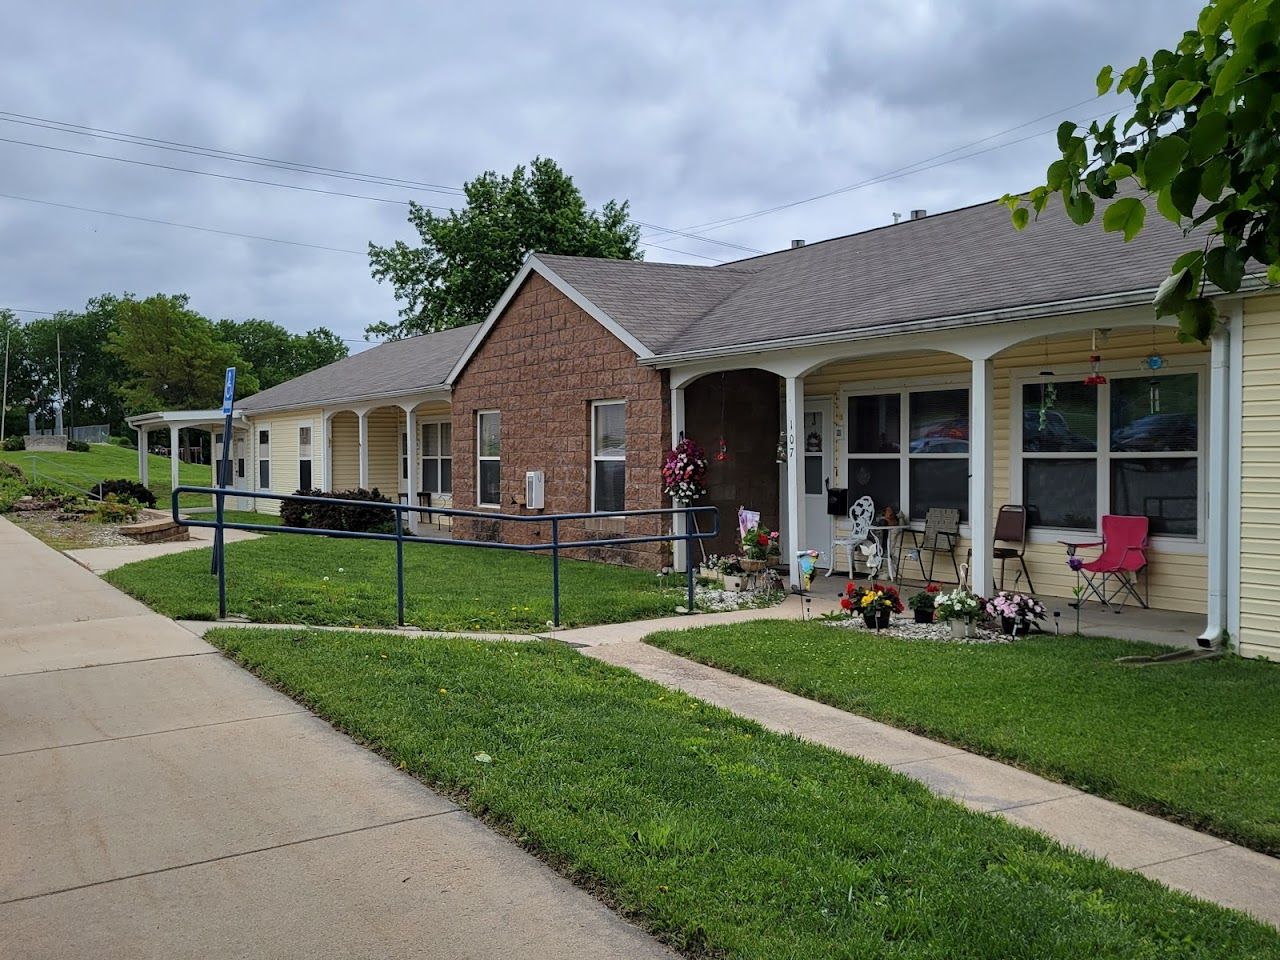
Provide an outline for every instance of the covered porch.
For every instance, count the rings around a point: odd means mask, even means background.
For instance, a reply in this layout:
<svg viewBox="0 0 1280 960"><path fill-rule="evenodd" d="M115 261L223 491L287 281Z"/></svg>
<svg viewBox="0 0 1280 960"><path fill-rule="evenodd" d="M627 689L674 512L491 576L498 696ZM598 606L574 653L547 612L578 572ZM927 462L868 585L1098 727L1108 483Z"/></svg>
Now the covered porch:
<svg viewBox="0 0 1280 960"><path fill-rule="evenodd" d="M828 490L847 491L847 505L869 495L879 524L887 506L905 520L909 548L934 507L958 512L954 557L925 554L924 567L936 582L955 584L958 567L970 589L987 597L1000 587L1033 593L1061 612L1063 629L1075 629L1075 610L1067 606L1077 582L1062 541L1097 542L1103 514L1145 515L1151 524L1145 585L1150 611L1130 601L1121 616L1090 602L1082 610L1082 627L1112 636L1153 633L1216 644L1239 618L1228 548L1228 451L1232 430L1227 401L1234 319L1207 345L1178 343L1171 328L1153 325L1150 309L1109 311L795 348L743 357L694 361L671 368L673 439L686 430L715 456L721 436L728 447L723 489L746 494L717 504L728 526L738 505L761 510L763 521L782 528L785 560L810 549L819 553L815 592L834 595L846 583L847 560L833 558L832 541L849 535L849 516L829 513ZM749 376L774 405L741 423L722 416L706 432L708 383ZM1001 585L994 530L998 509L1006 503L1026 508L1029 530ZM767 439L778 451L766 463L733 460L745 431ZM896 572L899 582L923 579L918 562L910 558ZM821 576L837 561L841 573L828 579ZM1079 555L1092 560L1098 548L1080 548ZM793 562L790 582L798 587L799 571Z"/></svg>
<svg viewBox="0 0 1280 960"><path fill-rule="evenodd" d="M137 434L138 470L139 482L145 486L151 483L148 457L151 435L156 432L167 432L170 467L169 485L171 489L179 486L180 454L180 430L195 430L208 432L212 435L211 450L215 466L211 468L210 484L214 482L213 472L220 456L221 434L226 420L220 409L209 410L155 411L129 417L126 422ZM247 438L247 425L242 414L237 412L233 414L233 433L242 447ZM239 465L239 476L243 478L243 457ZM237 475L237 465L232 463L233 476Z"/></svg>

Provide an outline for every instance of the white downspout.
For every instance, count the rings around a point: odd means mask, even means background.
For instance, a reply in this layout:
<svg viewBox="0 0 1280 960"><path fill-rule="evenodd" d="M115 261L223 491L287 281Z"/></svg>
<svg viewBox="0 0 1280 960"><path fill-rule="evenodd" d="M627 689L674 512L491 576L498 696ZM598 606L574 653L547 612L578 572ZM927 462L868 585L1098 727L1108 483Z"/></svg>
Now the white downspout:
<svg viewBox="0 0 1280 960"><path fill-rule="evenodd" d="M1221 646L1226 631L1227 613L1227 551L1229 520L1228 504L1230 483L1228 449L1230 426L1228 419L1229 397L1229 353L1231 334L1228 325L1220 324L1211 336L1210 376L1209 381L1207 499L1207 559L1208 599L1206 628L1197 640L1201 647Z"/></svg>
<svg viewBox="0 0 1280 960"><path fill-rule="evenodd" d="M1228 372L1229 394L1227 408L1228 417L1227 466L1228 473L1226 583L1227 629L1231 646L1238 653L1241 641L1241 611L1240 607L1241 585L1242 530L1243 414L1244 332L1243 306L1242 300L1232 304L1231 315L1230 368Z"/></svg>

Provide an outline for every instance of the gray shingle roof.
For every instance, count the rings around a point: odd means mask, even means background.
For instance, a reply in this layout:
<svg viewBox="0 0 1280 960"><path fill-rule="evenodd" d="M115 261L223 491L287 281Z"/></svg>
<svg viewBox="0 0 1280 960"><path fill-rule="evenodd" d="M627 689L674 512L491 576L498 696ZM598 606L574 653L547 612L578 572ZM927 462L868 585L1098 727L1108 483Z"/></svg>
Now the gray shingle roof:
<svg viewBox="0 0 1280 960"><path fill-rule="evenodd" d="M718 349L799 337L848 334L862 330L1123 293L1153 291L1167 274L1173 258L1199 242L1187 239L1149 204L1146 229L1132 242L1102 231L1101 215L1089 226L1074 225L1056 200L1021 233L1012 229L1007 208L994 201L717 267L678 267L660 264L544 256L556 272L658 355Z"/></svg>
<svg viewBox="0 0 1280 960"><path fill-rule="evenodd" d="M682 331L706 315L737 290L764 265L749 260L741 267L735 264L711 267L538 254L538 259L608 314L654 352L659 354L666 345L677 340Z"/></svg>
<svg viewBox="0 0 1280 960"><path fill-rule="evenodd" d="M327 403L413 394L440 387L479 327L475 324L444 331L381 344L253 395L237 404L239 409L250 414L261 411L322 405Z"/></svg>

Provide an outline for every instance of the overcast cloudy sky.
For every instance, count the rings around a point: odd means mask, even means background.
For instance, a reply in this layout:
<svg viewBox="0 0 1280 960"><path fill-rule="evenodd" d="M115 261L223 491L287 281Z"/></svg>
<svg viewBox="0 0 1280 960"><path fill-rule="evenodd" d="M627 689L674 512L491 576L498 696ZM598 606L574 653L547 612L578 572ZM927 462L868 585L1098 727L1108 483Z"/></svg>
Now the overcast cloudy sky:
<svg viewBox="0 0 1280 960"><path fill-rule="evenodd" d="M134 145L34 125L49 120L452 188L487 168L505 172L537 155L553 157L574 177L591 203L628 198L636 220L681 230L847 187L914 164L912 173L709 231L713 239L765 251L881 225L915 207L940 212L1031 186L1052 157L1052 131L1063 118L1088 119L1119 102L1088 100L1101 64L1125 65L1176 39L1194 20L1200 0L861 0L838 2L432 4L48 2L7 8L0 80L0 306L45 310L77 307L101 292L189 292L196 308L213 317L264 317L298 330L325 324L350 339L397 310L389 289L370 280L365 244L415 238L404 221L406 199L449 206L453 194L314 176ZM747 255L739 248L645 229L647 259L707 263ZM28 146L13 141L384 198L384 203L222 179ZM338 248L338 252L226 236L30 202L35 200ZM930 169L920 162L1016 127L1010 132L946 155Z"/></svg>

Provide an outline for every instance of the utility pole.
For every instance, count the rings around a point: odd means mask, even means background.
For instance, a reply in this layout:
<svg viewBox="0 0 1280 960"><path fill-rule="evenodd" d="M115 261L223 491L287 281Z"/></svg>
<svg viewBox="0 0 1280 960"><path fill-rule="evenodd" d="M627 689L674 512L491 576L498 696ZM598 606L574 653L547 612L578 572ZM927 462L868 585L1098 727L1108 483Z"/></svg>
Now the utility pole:
<svg viewBox="0 0 1280 960"><path fill-rule="evenodd" d="M7 415L7 384L11 330L6 330L6 335L3 374L3 386L0 390L0 443L5 438L5 422Z"/></svg>
<svg viewBox="0 0 1280 960"><path fill-rule="evenodd" d="M56 355L57 377L58 401L56 413L55 435L64 435L63 408L65 400L63 392L60 345L60 329L56 334Z"/></svg>

